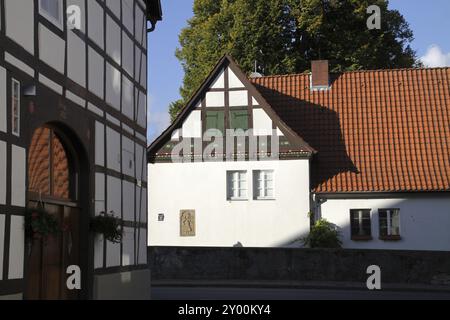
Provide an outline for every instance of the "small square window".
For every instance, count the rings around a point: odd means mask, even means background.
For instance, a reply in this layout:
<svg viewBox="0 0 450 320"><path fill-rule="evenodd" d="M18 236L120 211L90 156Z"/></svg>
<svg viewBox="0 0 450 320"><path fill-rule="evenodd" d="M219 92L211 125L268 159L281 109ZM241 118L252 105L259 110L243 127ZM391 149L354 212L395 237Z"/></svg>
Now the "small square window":
<svg viewBox="0 0 450 320"><path fill-rule="evenodd" d="M247 171L227 171L227 200L247 200Z"/></svg>
<svg viewBox="0 0 450 320"><path fill-rule="evenodd" d="M253 175L254 185L254 200L270 200L274 199L274 170L261 170L259 171L254 171Z"/></svg>
<svg viewBox="0 0 450 320"><path fill-rule="evenodd" d="M63 5L62 0L39 0L40 7L39 9L39 13L56 26L61 29L63 29Z"/></svg>
<svg viewBox="0 0 450 320"><path fill-rule="evenodd" d="M390 239L394 240L399 239L400 235L400 209L379 209L379 216L380 238L388 240Z"/></svg>
<svg viewBox="0 0 450 320"><path fill-rule="evenodd" d="M351 222L351 234L352 240L372 240L371 229L371 209L361 209L363 210L357 209L359 210L350 210Z"/></svg>
<svg viewBox="0 0 450 320"><path fill-rule="evenodd" d="M11 107L12 133L17 136L20 136L20 102L21 104L20 97L21 93L20 82L14 79L12 79L12 96Z"/></svg>

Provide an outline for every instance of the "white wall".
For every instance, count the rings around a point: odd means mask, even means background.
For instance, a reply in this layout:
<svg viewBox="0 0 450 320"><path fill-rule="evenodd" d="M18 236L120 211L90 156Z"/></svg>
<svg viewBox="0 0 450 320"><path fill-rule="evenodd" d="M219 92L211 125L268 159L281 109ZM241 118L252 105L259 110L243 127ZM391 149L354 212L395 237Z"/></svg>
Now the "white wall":
<svg viewBox="0 0 450 320"><path fill-rule="evenodd" d="M307 214L310 210L309 203L309 160L286 161L181 163L149 164L149 246L220 246L231 247L239 242L246 247L287 246L296 238L305 236L309 231L309 219ZM261 201L253 200L252 170L274 170L275 200ZM249 201L227 201L227 192L226 173L230 170L247 170L248 191ZM180 237L180 212L184 209L195 209L196 217L196 237ZM158 216L162 212L165 216L165 222L158 222Z"/></svg>
<svg viewBox="0 0 450 320"><path fill-rule="evenodd" d="M34 25L34 1L28 1L6 0L5 3L6 35L21 46L30 53L34 54L34 39L33 35Z"/></svg>
<svg viewBox="0 0 450 320"><path fill-rule="evenodd" d="M348 248L381 249L416 250L427 250L450 251L450 197L446 198L418 198L400 199L376 199L344 200L328 200L321 205L321 216L331 222L337 225L341 228L343 240L343 247ZM379 232L378 209L400 209L400 229L401 241L387 242L379 239ZM371 215L372 233L373 240L369 241L352 241L350 229L350 209L372 209Z"/></svg>

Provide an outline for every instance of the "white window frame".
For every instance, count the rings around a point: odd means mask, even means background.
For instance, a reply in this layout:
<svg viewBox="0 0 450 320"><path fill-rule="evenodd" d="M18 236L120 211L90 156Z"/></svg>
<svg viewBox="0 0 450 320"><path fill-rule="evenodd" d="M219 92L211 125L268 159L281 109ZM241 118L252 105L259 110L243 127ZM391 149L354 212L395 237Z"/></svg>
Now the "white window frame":
<svg viewBox="0 0 450 320"><path fill-rule="evenodd" d="M254 200L275 200L275 183L274 178L275 174L274 170L253 170L254 192ZM269 181L267 178L267 173L271 174L272 187L270 188L267 185ZM271 189L272 193L271 197L268 194L270 189Z"/></svg>
<svg viewBox="0 0 450 320"><path fill-rule="evenodd" d="M227 200L232 201L241 201L248 200L248 188L247 171L243 170L236 170L234 171L227 171Z"/></svg>
<svg viewBox="0 0 450 320"><path fill-rule="evenodd" d="M11 130L12 134L18 137L20 137L21 125L20 126L21 114L21 83L17 80L13 78L12 77L11 85L12 83L11 92ZM17 119L17 130L14 130L14 124L16 117ZM16 85L17 87L17 98L14 93ZM17 114L15 114L15 109L14 107L17 102Z"/></svg>
<svg viewBox="0 0 450 320"><path fill-rule="evenodd" d="M386 214L387 228L387 236L390 237L396 237L401 235L401 226L400 213L400 209L380 209L378 210L379 218L379 231L381 236L381 223L380 214L381 212L385 212ZM399 227L399 231L398 234L392 234L392 213L395 213L393 212L398 212L399 224L398 229Z"/></svg>
<svg viewBox="0 0 450 320"><path fill-rule="evenodd" d="M39 14L45 18L57 27L62 30L64 30L63 26L64 20L63 0L55 0L59 2L59 19L55 17L54 17L47 11L42 7L42 1L44 0L39 0Z"/></svg>

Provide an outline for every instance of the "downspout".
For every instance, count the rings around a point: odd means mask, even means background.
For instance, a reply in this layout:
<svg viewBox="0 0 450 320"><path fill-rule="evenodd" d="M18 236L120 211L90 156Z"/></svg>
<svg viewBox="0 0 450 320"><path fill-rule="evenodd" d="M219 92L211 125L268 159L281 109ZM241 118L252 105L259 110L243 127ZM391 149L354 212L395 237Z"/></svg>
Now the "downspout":
<svg viewBox="0 0 450 320"><path fill-rule="evenodd" d="M154 31L156 27L157 21L153 20L150 20L151 26L151 28L147 28L147 32L150 33Z"/></svg>

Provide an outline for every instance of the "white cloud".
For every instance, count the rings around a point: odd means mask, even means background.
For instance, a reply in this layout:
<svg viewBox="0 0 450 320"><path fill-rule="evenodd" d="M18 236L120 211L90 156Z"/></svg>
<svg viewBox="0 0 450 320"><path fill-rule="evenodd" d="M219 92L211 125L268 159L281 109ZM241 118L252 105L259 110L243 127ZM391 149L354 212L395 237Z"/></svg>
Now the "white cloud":
<svg viewBox="0 0 450 320"><path fill-rule="evenodd" d="M450 67L450 53L444 53L441 48L437 45L433 45L428 48L428 49L425 55L422 57L420 59L425 66L430 67Z"/></svg>

